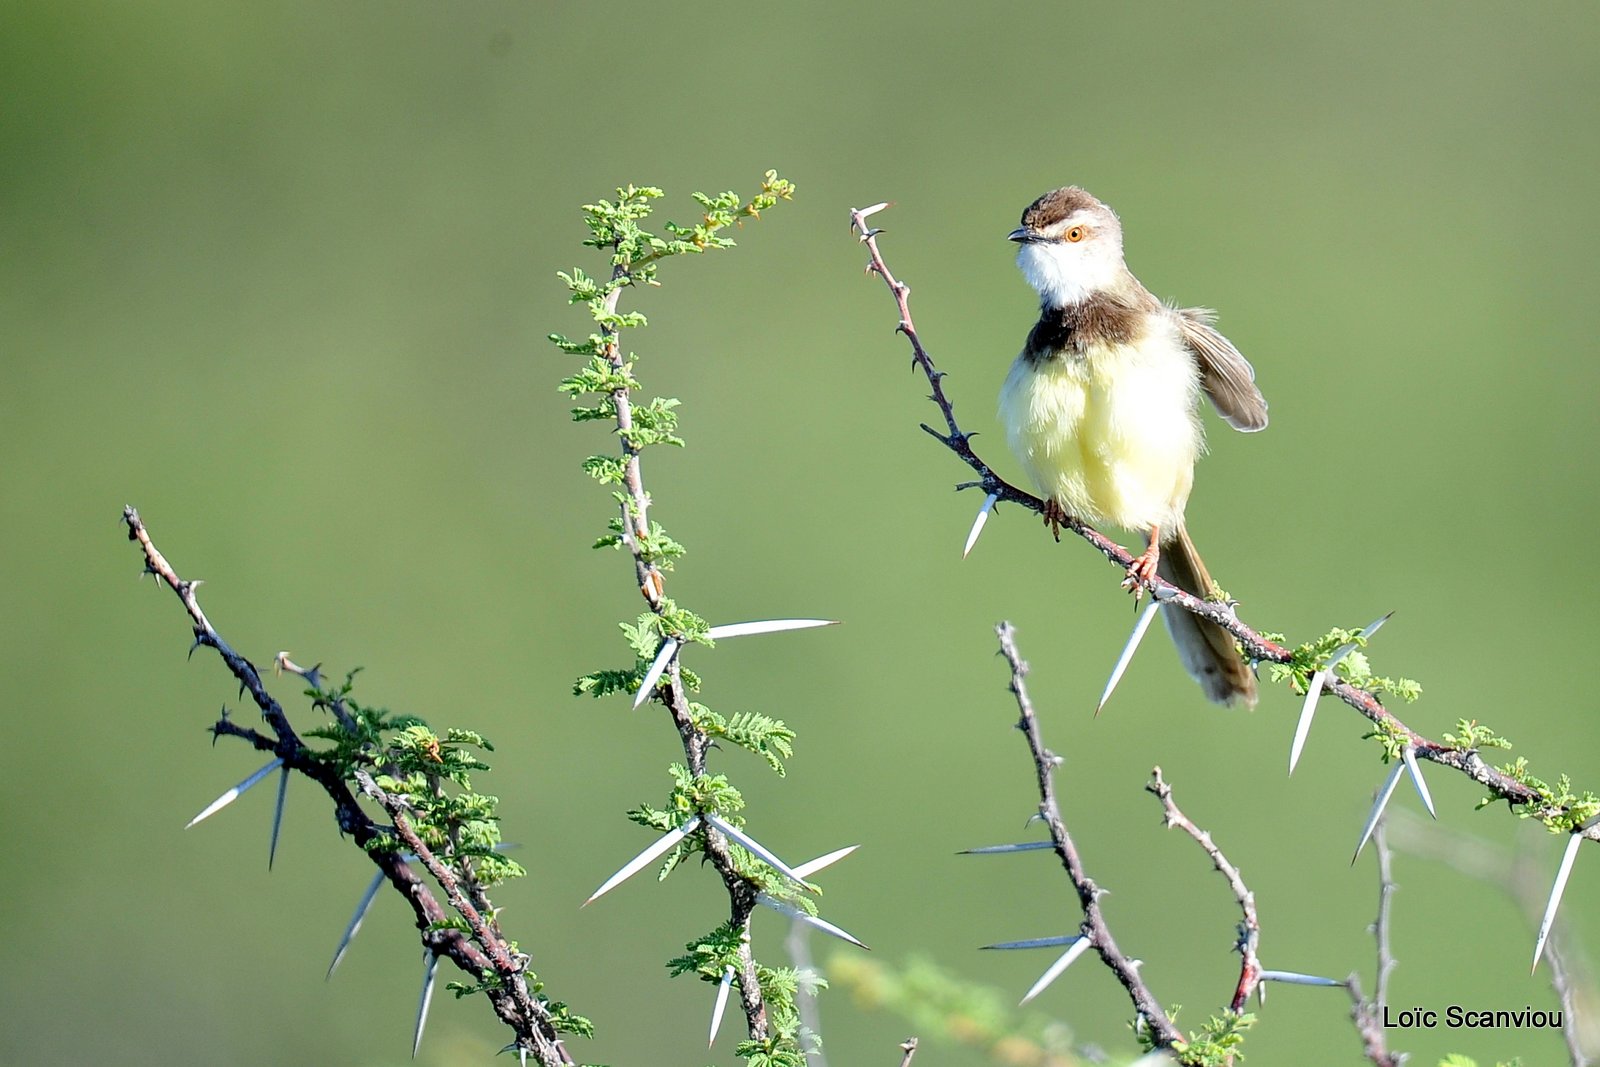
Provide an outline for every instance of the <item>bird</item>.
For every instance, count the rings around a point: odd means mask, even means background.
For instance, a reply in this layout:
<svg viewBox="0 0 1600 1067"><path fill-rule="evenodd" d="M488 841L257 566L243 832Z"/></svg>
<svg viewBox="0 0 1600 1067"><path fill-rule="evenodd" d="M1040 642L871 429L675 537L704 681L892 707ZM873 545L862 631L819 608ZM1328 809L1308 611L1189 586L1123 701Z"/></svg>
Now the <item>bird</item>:
<svg viewBox="0 0 1600 1067"><path fill-rule="evenodd" d="M1112 209L1081 187L1068 186L1045 193L1027 207L1008 239L1018 244L1017 265L1039 297L1040 313L1000 392L1000 414L1010 447L1044 500L1044 519L1059 541L1060 525L1068 516L1093 525L1110 524L1145 535L1145 549L1129 564L1127 584L1137 595L1154 574L1202 598L1217 590L1183 521L1196 461L1206 448L1198 403L1203 392L1229 427L1251 433L1267 426L1267 404L1255 383L1254 368L1214 326L1215 314L1206 308L1179 308L1157 299L1125 265L1122 224ZM1221 704L1255 706L1256 680L1226 629L1189 611L1162 611L1182 663L1210 700Z"/></svg>

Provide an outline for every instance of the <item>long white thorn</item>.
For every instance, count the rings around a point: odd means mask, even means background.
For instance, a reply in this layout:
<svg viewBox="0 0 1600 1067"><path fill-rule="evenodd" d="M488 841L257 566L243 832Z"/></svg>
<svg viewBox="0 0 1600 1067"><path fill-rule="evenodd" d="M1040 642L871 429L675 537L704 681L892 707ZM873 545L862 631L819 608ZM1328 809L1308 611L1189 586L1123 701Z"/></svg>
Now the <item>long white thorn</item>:
<svg viewBox="0 0 1600 1067"><path fill-rule="evenodd" d="M1054 841L1033 841L980 847L959 851L957 855L989 855L1050 849L1054 847Z"/></svg>
<svg viewBox="0 0 1600 1067"><path fill-rule="evenodd" d="M380 871L374 876L364 893L340 941L326 975L329 979L339 965L349 946L358 932L371 906L385 879L384 873Z"/></svg>
<svg viewBox="0 0 1600 1067"><path fill-rule="evenodd" d="M1081 939L1081 933L1071 935L1058 935L1046 937L1011 941L982 946L981 950L1016 950L1049 947L1057 947L1071 945Z"/></svg>
<svg viewBox="0 0 1600 1067"><path fill-rule="evenodd" d="M853 210L851 213L852 223L859 219L864 219L874 214L891 206L893 202L882 202L865 208Z"/></svg>
<svg viewBox="0 0 1600 1067"><path fill-rule="evenodd" d="M581 906L586 906L605 894L674 847L689 834L699 827L702 816L696 815L682 826L668 832L632 859L602 884Z"/></svg>
<svg viewBox="0 0 1600 1067"><path fill-rule="evenodd" d="M1373 832L1397 784L1400 775L1405 769L1404 760L1395 762L1379 793L1369 814L1351 862L1353 865Z"/></svg>
<svg viewBox="0 0 1600 1067"><path fill-rule="evenodd" d="M1019 1007L1026 1004L1040 994L1052 983L1085 951L1091 946L1088 938L1080 936L1051 966L1028 991L1019 1003Z"/></svg>
<svg viewBox="0 0 1600 1067"><path fill-rule="evenodd" d="M717 625L709 628L705 636L713 640L742 636L781 632L838 625L840 620L808 619L803 618L757 621Z"/></svg>
<svg viewBox="0 0 1600 1067"><path fill-rule="evenodd" d="M720 982L711 1018L709 1032L708 1047L713 1046L719 1031L727 1004L732 981L735 973L734 967L727 966Z"/></svg>
<svg viewBox="0 0 1600 1067"><path fill-rule="evenodd" d="M1292 984L1332 987L1336 986L1341 987L1346 985L1345 981L1324 977L1286 971L1263 970L1258 977L1261 982L1274 981Z"/></svg>
<svg viewBox="0 0 1600 1067"><path fill-rule="evenodd" d="M269 845L269 872L272 868L275 860L276 849L278 844L290 775L287 767L282 767L280 775L274 810L274 814Z"/></svg>
<svg viewBox="0 0 1600 1067"><path fill-rule="evenodd" d="M778 619L719 625L710 627L705 634L711 640L839 625L839 620L810 619ZM633 706L636 710L648 699L681 643L675 638L668 638L663 643L644 676L634 698Z"/></svg>
<svg viewBox="0 0 1600 1067"><path fill-rule="evenodd" d="M774 898L765 893L757 893L757 902L770 908L794 920L805 923L829 935L870 951L869 946L843 929L817 916L811 915L802 909L783 901Z"/></svg>
<svg viewBox="0 0 1600 1067"><path fill-rule="evenodd" d="M425 969L422 990L420 995L414 1035L412 1058L415 1059L420 1047L434 990L438 964L438 956L428 949L425 953Z"/></svg>
<svg viewBox="0 0 1600 1067"><path fill-rule="evenodd" d="M1402 747L1401 752L1406 768L1417 791L1431 817L1437 820L1437 816L1434 804L1415 755L1414 745L1407 744Z"/></svg>
<svg viewBox="0 0 1600 1067"><path fill-rule="evenodd" d="M1327 680L1333 673L1335 666L1352 651L1359 647L1360 642L1353 641L1343 645L1334 652L1324 667L1313 674L1308 685L1308 690L1292 743L1289 761L1289 774L1293 773L1302 753L1322 690ZM1391 611L1368 625L1358 634L1363 641L1377 632L1393 615Z"/></svg>
<svg viewBox="0 0 1600 1067"><path fill-rule="evenodd" d="M273 771L283 766L283 762L280 758L273 760L221 795L186 824L185 829L190 828L237 800L239 796L257 784Z"/></svg>
<svg viewBox="0 0 1600 1067"><path fill-rule="evenodd" d="M1161 604L1152 598L1142 611L1127 642L1114 666L1105 688L1095 709L1095 715L1098 716L1121 679L1143 639Z"/></svg>
<svg viewBox="0 0 1600 1067"><path fill-rule="evenodd" d="M845 858L859 848L859 844L841 848L795 867L795 872L803 878L808 878L813 874Z"/></svg>
<svg viewBox="0 0 1600 1067"><path fill-rule="evenodd" d="M775 854L746 833L733 826L720 816L713 813L707 813L705 817L708 823L746 849L757 856L804 888L809 888L804 877L785 863Z"/></svg>
<svg viewBox="0 0 1600 1067"><path fill-rule="evenodd" d="M1358 633L1359 641L1352 641L1339 647L1328 660L1325 670L1331 671L1334 666L1352 651L1359 647L1372 636L1394 615L1392 611L1369 624Z"/></svg>
<svg viewBox="0 0 1600 1067"><path fill-rule="evenodd" d="M962 558L966 559L982 532L998 499L998 494L990 493L986 497L975 518L963 547Z"/></svg>
<svg viewBox="0 0 1600 1067"><path fill-rule="evenodd" d="M1292 742L1289 760L1289 774L1293 773L1303 750L1315 712L1328 673L1326 669L1314 673L1309 682L1306 696Z"/></svg>
<svg viewBox="0 0 1600 1067"><path fill-rule="evenodd" d="M1557 911L1574 863L1578 850L1584 839L1582 833L1574 833L1570 836L1557 872L1549 899L1538 929L1531 970L1536 970L1547 942Z"/></svg>
<svg viewBox="0 0 1600 1067"><path fill-rule="evenodd" d="M679 647L679 642L674 637L665 640L642 680L633 701L633 709L639 708L655 689L656 685L671 659Z"/></svg>

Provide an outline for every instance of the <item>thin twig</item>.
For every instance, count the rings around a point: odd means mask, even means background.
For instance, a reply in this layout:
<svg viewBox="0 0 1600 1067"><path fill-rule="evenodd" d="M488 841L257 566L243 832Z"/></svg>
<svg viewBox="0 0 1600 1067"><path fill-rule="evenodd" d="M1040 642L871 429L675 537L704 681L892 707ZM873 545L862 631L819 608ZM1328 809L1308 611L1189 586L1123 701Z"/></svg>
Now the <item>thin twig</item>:
<svg viewBox="0 0 1600 1067"><path fill-rule="evenodd" d="M1376 964L1373 996L1369 999L1363 996L1357 975L1351 974L1345 983L1353 1002L1351 1016L1362 1042L1364 1056L1377 1067L1399 1067L1405 1055L1388 1050L1384 1021L1389 978L1396 965L1390 942L1392 902L1393 893L1397 887L1392 876L1392 853L1388 846L1385 823L1380 819L1372 838L1377 857L1379 884L1379 901L1377 915L1371 927L1375 942Z"/></svg>
<svg viewBox="0 0 1600 1067"><path fill-rule="evenodd" d="M428 846L414 830L407 816L409 806L403 798L390 794L377 785L369 773L357 769L354 776L364 793L381 806L391 817L396 835L418 859L443 889L450 904L467 922L477 943L485 948L496 970L503 974L521 973L525 961L517 958L495 929L491 928L492 917L480 910L482 904L475 904L463 882Z"/></svg>
<svg viewBox="0 0 1600 1067"><path fill-rule="evenodd" d="M900 1063L899 1067L910 1067L916 1051L918 1047L918 1039L915 1037L909 1037L899 1046L903 1053L903 1057Z"/></svg>
<svg viewBox="0 0 1600 1067"><path fill-rule="evenodd" d="M1157 1047L1167 1048L1185 1039L1141 978L1137 963L1119 951L1098 903L1101 891L1085 872L1082 861L1060 815L1053 778L1059 758L1045 747L1040 728L1024 683L1028 668L1016 647L1013 627L1005 621L996 627L1001 651L1010 668L1009 690L1015 697L1021 717L1017 727L1024 733L1033 758L1040 797L1039 810L1050 831L1054 849L1077 893L1085 916L1080 930L1123 986Z"/></svg>
<svg viewBox="0 0 1600 1067"><path fill-rule="evenodd" d="M947 431L942 434L924 425L924 429L953 452L978 474L978 480L960 484L958 488L975 488L1043 515L1045 504L1039 498L1006 482L971 448L971 434L961 429L943 386L944 373L938 370L919 336L909 309L910 287L891 273L876 242L881 230L870 227L865 219L874 209L852 210L850 223L869 252L868 272L881 276L895 300L899 315L896 331L906 336L912 348L914 366L922 371L931 386L930 397L942 414ZM1422 736L1394 715L1374 695L1347 682L1330 678L1324 687L1373 722L1413 745L1416 756L1459 771L1489 790L1497 798L1529 807L1536 816L1561 815L1565 809L1540 807L1539 793L1483 761L1476 750L1462 750ZM1215 622L1238 640L1247 658L1256 662L1288 663L1294 658L1292 650L1269 640L1237 617L1233 604L1201 599L1156 576L1145 585L1156 599ZM1117 543L1076 518L1069 517L1059 524L1088 542L1125 572L1134 556ZM1599 824L1583 832L1586 837L1600 842Z"/></svg>
<svg viewBox="0 0 1600 1067"><path fill-rule="evenodd" d="M1172 797L1172 787L1163 779L1161 769L1158 765L1152 772L1152 780L1145 788L1162 801L1165 826L1170 829L1175 826L1185 831L1199 844L1213 862L1215 869L1224 875L1242 911L1242 916L1236 948L1241 954L1240 976L1230 1006L1235 1013L1242 1013L1251 995L1259 985L1262 970L1258 957L1260 926L1253 894L1245 884L1239 871L1225 856L1207 831L1202 830L1179 809Z"/></svg>
<svg viewBox="0 0 1600 1067"><path fill-rule="evenodd" d="M1388 985L1397 962L1393 954L1391 941L1393 896L1398 887L1393 878L1393 852L1388 846L1386 826L1381 820L1374 835L1380 889L1378 912L1373 925L1373 931L1377 955L1374 989L1375 1006L1380 1015L1388 1002Z"/></svg>
<svg viewBox="0 0 1600 1067"><path fill-rule="evenodd" d="M501 937L480 923L473 930L487 935L478 941L450 925L450 915L397 849L368 846L392 839L391 831L378 825L363 810L334 763L320 759L304 745L277 701L266 691L256 667L224 641L200 608L196 591L200 583L182 579L153 542L135 508L126 506L123 516L131 540L140 545L147 571L168 586L180 600L194 627L195 645L214 648L245 691L249 693L273 736L233 723L225 713L212 727L213 735L240 737L257 750L272 752L283 760L284 767L317 782L334 802L338 826L356 843L411 906L425 946L478 982L492 974L501 980L486 992L498 1016L515 1032L517 1046L535 1055L542 1067L558 1067L574 1063L551 1024L548 1010L529 990L519 962ZM407 845L420 856L426 851L413 833ZM450 873L435 860L429 870L437 877Z"/></svg>

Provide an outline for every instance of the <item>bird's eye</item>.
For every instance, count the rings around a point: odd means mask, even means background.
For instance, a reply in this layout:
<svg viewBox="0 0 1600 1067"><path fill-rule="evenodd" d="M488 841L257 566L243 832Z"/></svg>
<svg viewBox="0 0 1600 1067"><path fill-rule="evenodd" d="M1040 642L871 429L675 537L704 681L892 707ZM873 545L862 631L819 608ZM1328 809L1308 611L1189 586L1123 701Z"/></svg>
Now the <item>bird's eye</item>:
<svg viewBox="0 0 1600 1067"><path fill-rule="evenodd" d="M1081 242L1086 235L1085 229L1081 226L1075 226L1068 230L1065 235L1066 240L1074 243Z"/></svg>

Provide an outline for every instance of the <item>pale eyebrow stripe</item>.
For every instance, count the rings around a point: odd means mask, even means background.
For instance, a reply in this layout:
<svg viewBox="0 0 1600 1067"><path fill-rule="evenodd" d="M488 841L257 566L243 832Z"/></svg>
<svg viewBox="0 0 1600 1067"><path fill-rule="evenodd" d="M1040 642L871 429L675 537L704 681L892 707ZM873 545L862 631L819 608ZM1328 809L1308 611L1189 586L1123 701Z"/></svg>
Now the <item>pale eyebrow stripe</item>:
<svg viewBox="0 0 1600 1067"><path fill-rule="evenodd" d="M1066 218L1043 228L1038 232L1048 236L1059 236L1074 226L1092 226L1092 220L1085 212L1076 212Z"/></svg>

